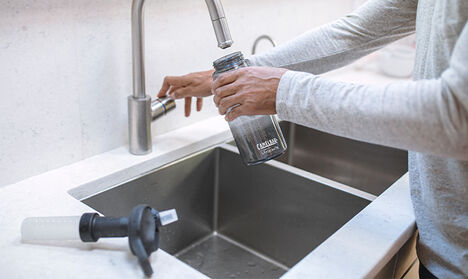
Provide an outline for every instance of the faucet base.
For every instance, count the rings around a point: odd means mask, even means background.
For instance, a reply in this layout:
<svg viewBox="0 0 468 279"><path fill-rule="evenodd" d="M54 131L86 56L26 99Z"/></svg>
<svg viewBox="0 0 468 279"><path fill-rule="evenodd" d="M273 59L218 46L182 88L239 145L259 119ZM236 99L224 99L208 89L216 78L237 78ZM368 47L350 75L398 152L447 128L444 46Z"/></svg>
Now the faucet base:
<svg viewBox="0 0 468 279"><path fill-rule="evenodd" d="M151 153L152 149L151 136L151 97L147 96L143 98L136 98L132 95L128 97L128 98L129 140L129 150L131 154L138 155L143 155Z"/></svg>

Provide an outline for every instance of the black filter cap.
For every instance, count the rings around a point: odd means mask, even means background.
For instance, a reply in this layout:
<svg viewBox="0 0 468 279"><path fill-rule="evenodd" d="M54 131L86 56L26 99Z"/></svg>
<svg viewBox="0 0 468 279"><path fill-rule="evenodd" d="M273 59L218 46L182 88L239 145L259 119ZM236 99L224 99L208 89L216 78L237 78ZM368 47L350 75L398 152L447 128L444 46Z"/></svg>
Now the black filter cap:
<svg viewBox="0 0 468 279"><path fill-rule="evenodd" d="M142 268L145 275L149 277L153 272L149 259L150 254L159 248L159 228L162 224L160 217L160 213L146 204L141 204L133 208L129 217L114 218L108 217L102 217L95 213L86 213L81 216L79 227L79 231L80 237L83 242L95 242L102 237L129 237L129 244L131 252L138 258L139 263Z"/></svg>

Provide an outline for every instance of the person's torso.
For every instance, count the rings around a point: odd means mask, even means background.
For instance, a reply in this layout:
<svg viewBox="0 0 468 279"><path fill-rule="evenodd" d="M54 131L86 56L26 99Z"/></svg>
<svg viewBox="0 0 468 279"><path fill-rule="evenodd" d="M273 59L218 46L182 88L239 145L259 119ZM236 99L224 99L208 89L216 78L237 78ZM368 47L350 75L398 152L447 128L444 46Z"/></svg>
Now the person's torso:
<svg viewBox="0 0 468 279"><path fill-rule="evenodd" d="M468 18L468 0L418 0L418 6L416 24L416 55L414 73L414 80L439 78L444 70L448 68L451 55L455 44Z"/></svg>
<svg viewBox="0 0 468 279"><path fill-rule="evenodd" d="M419 229L420 237L417 248L420 261L433 273L441 278L468 278L468 161L463 161L414 152L409 153L409 165L411 192L417 224ZM427 79L437 79L448 68L452 52L458 38L468 19L468 0L419 0L416 24L416 56L414 74L414 80Z"/></svg>

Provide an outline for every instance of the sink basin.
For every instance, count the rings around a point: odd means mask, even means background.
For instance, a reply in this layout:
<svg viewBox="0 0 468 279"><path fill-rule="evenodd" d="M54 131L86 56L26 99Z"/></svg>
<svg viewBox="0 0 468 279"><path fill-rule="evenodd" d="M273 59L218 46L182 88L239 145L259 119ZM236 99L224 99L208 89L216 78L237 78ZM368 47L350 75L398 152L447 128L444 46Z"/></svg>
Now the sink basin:
<svg viewBox="0 0 468 279"><path fill-rule="evenodd" d="M179 216L179 221L161 229L160 247L201 272L213 278L278 278L316 247L324 241L370 203L370 199L360 191L324 180L320 182L307 172L277 161L271 161L261 165L245 168L234 146L224 145L188 157L165 166L87 198L81 201L107 216L126 216L136 204L145 203L160 210L176 208Z"/></svg>
<svg viewBox="0 0 468 279"><path fill-rule="evenodd" d="M281 122L280 125L284 135L288 144L288 151L277 159L278 160L296 167L367 192L377 196L383 192L399 178L408 171L407 152L402 150L362 142L336 136L313 129L288 122Z"/></svg>

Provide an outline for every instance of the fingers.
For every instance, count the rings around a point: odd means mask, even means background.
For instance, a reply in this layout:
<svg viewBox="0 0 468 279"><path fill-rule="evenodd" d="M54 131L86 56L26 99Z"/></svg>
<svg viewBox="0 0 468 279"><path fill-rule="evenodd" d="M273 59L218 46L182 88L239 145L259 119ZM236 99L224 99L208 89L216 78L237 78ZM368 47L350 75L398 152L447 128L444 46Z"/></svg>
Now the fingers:
<svg viewBox="0 0 468 279"><path fill-rule="evenodd" d="M189 117L191 113L191 109L192 97L186 97L185 100L185 116L188 117Z"/></svg>
<svg viewBox="0 0 468 279"><path fill-rule="evenodd" d="M169 89L170 88L170 84L166 82L166 77L163 82L163 84L160 90L157 95L157 97L164 97Z"/></svg>
<svg viewBox="0 0 468 279"><path fill-rule="evenodd" d="M189 117L191 113L192 97L185 97L185 116L188 117ZM196 101L196 109L197 111L201 111L203 102L203 98L197 98Z"/></svg>
<svg viewBox="0 0 468 279"><path fill-rule="evenodd" d="M192 92L191 88L187 87L182 87L180 88L175 88L170 90L169 94L172 99L178 99L192 97L191 91Z"/></svg>
<svg viewBox="0 0 468 279"><path fill-rule="evenodd" d="M242 103L239 97L237 96L230 96L223 98L219 103L218 110L221 115L222 115L226 114L227 110L235 105L241 105Z"/></svg>
<svg viewBox="0 0 468 279"><path fill-rule="evenodd" d="M236 83L232 83L218 88L214 91L214 95L215 95L213 99L217 107L218 107L221 100L226 97L237 93L238 90L237 85Z"/></svg>
<svg viewBox="0 0 468 279"><path fill-rule="evenodd" d="M217 77L214 81L212 85L212 92L214 95L215 90L220 87L224 86L233 82L236 80L239 74L239 70L236 71L225 73Z"/></svg>
<svg viewBox="0 0 468 279"><path fill-rule="evenodd" d="M235 119L240 116L245 115L246 115L245 110L244 112L245 106L239 105L241 106L237 106L231 109L229 113L225 115L225 120L229 122Z"/></svg>
<svg viewBox="0 0 468 279"><path fill-rule="evenodd" d="M203 104L203 99L201 98L197 98L196 103L196 107L197 111L201 111Z"/></svg>
<svg viewBox="0 0 468 279"><path fill-rule="evenodd" d="M170 76L166 76L164 79L163 84L157 96L160 97L166 96L167 93L170 88L173 87L173 88L186 86L187 82L185 78L184 77Z"/></svg>

